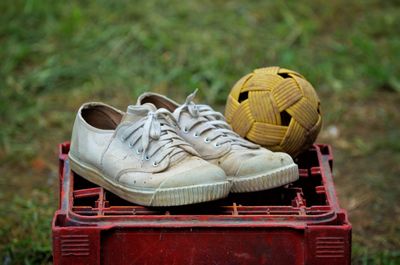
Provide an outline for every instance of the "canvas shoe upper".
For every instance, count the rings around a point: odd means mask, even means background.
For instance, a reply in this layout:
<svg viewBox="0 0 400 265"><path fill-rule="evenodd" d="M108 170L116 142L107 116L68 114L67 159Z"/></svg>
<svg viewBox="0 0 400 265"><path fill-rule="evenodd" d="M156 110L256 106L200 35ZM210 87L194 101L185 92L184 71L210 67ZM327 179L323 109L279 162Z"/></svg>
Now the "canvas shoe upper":
<svg viewBox="0 0 400 265"><path fill-rule="evenodd" d="M212 164L200 158L197 152L175 132L176 120L170 112L164 109L156 109L150 104L145 104L141 106L129 106L126 114L104 103L87 103L80 108L76 117L73 129L71 144L69 155L72 170L87 179L109 190L127 200L141 205L160 206L182 205L218 199L224 197L229 193L230 185L223 170Z"/></svg>
<svg viewBox="0 0 400 265"><path fill-rule="evenodd" d="M298 179L298 169L296 165L288 154L279 152L273 152L250 142L242 138L232 130L221 113L214 111L209 105L198 105L192 102L195 95L196 91L188 96L185 103L181 105L166 97L155 93L144 93L138 98L137 105L152 104L158 108L165 108L172 112L179 125L177 132L180 136L192 145L202 158L222 168L228 177L234 183L230 192L247 192L267 189L283 185L289 183Z"/></svg>

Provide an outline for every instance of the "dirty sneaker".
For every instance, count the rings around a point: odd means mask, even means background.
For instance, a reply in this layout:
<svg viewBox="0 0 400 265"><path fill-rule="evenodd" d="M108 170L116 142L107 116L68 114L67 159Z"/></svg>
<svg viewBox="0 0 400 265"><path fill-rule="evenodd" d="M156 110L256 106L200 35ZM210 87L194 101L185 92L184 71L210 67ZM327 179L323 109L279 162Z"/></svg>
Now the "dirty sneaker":
<svg viewBox="0 0 400 265"><path fill-rule="evenodd" d="M69 155L72 170L88 180L101 186L129 201L137 204L149 206L163 206L184 205L214 200L228 196L231 185L222 169L200 158L197 152L175 132L176 121L169 111L162 109L156 109L148 103L142 106L128 106L127 114L102 103L87 103L80 108L74 124Z"/></svg>
<svg viewBox="0 0 400 265"><path fill-rule="evenodd" d="M252 143L242 138L232 130L221 113L214 111L209 105L197 105L192 101L197 91L188 96L185 103L181 105L166 97L155 93L144 93L138 98L137 105L152 104L157 108L165 108L172 112L179 125L177 132L180 136L192 145L202 158L222 168L225 172L229 179L233 184L230 192L249 192L269 189L287 184L298 179L298 169L296 165L288 154L279 152L273 152Z"/></svg>

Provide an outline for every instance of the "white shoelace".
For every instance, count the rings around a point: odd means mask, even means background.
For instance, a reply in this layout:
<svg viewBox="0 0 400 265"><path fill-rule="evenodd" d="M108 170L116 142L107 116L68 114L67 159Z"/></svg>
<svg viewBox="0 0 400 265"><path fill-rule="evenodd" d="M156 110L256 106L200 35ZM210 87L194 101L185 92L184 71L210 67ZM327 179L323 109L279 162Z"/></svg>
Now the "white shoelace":
<svg viewBox="0 0 400 265"><path fill-rule="evenodd" d="M129 141L129 148L136 148L136 154L142 154L142 160L149 160L158 153L158 161L153 161L153 166L156 166L164 160L169 155L175 155L186 151L180 147L184 145L191 146L176 134L176 130L174 126L179 126L173 115L167 110L162 108L155 111L149 111L147 116L136 122L124 129L122 136L123 141ZM139 142L140 138L141 140L141 148Z"/></svg>
<svg viewBox="0 0 400 265"><path fill-rule="evenodd" d="M258 148L259 146L252 143L242 138L236 133L232 129L228 123L225 120L224 116L220 113L213 110L210 106L206 105L196 105L193 100L197 92L197 89L187 97L185 103L179 107L174 111L175 120L179 121L182 112L187 111L192 117L197 118L190 124L183 128L182 128L184 132L188 132L195 128L196 128L195 136L199 136L207 132L207 136L204 141L207 143L216 140L215 145L217 147L229 142L232 145L238 145L249 148Z"/></svg>

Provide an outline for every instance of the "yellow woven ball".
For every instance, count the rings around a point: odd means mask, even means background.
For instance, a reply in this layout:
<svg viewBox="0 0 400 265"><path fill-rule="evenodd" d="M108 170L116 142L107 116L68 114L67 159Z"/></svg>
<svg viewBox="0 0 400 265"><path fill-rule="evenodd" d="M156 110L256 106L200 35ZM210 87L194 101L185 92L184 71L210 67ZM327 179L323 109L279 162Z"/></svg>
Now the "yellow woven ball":
<svg viewBox="0 0 400 265"><path fill-rule="evenodd" d="M320 112L320 101L313 87L302 75L290 70L278 67L267 67L254 70L253 72L241 78L233 87L228 97L225 112L225 117L235 132L247 139L274 151L282 151L288 153L294 157L307 148L314 142L321 128L322 120Z"/></svg>

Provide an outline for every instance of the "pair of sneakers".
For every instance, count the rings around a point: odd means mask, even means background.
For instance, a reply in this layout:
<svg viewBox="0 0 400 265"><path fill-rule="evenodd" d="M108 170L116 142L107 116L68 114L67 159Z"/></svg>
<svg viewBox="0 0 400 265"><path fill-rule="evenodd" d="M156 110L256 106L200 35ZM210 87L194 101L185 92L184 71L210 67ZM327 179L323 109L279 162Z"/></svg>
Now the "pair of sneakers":
<svg viewBox="0 0 400 265"><path fill-rule="evenodd" d="M126 113L102 103L87 103L81 106L75 120L69 154L71 169L86 179L103 187L133 203L149 206L166 206L183 205L215 200L228 196L229 192L250 192L268 189L287 184L298 179L298 168L290 156L284 153L273 152L247 141L231 130L222 115L206 105L196 105L193 101L196 91L187 97L186 102L181 105L166 97L155 93L144 93L139 97L136 105L129 105Z"/></svg>

